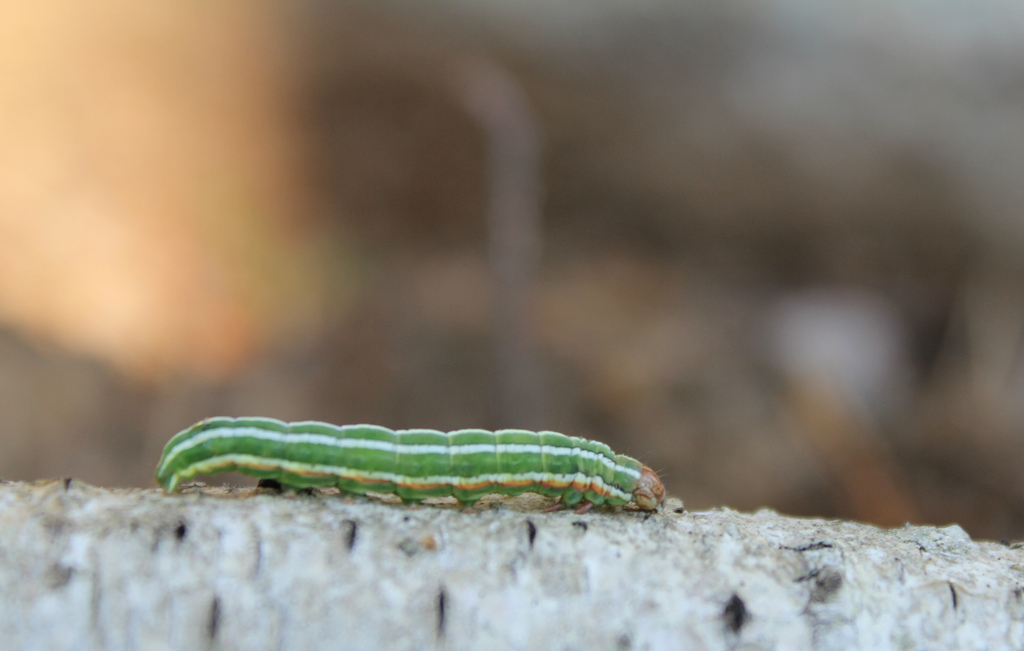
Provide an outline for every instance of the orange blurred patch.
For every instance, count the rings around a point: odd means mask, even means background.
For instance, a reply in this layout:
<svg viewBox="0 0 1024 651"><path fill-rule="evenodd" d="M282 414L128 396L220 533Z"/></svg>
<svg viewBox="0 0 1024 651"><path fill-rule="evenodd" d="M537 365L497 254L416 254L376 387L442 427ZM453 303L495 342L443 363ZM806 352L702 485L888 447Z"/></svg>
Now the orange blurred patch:
<svg viewBox="0 0 1024 651"><path fill-rule="evenodd" d="M271 4L234 1L211 4L149 4L107 0L83 4L66 0L54 3L17 3L5 8L0 31L0 185L0 319L38 337L108 361L137 376L184 370L222 376L250 356L266 334L266 306L289 296L301 274L301 258L283 226L295 198L288 126L284 118L277 33ZM269 267L284 271L271 277Z"/></svg>

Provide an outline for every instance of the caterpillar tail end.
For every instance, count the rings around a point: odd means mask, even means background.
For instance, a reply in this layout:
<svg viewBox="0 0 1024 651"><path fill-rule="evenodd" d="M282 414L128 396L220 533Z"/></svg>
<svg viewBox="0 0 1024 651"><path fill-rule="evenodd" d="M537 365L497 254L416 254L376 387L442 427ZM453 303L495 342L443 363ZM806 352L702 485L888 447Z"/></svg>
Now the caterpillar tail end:
<svg viewBox="0 0 1024 651"><path fill-rule="evenodd" d="M158 485L162 488L165 493L173 493L177 492L178 478L174 475L161 478L159 475L155 478Z"/></svg>
<svg viewBox="0 0 1024 651"><path fill-rule="evenodd" d="M640 509L647 510L655 510L661 507L665 499L665 489L660 479L652 469L646 466L642 466L641 471L641 475L633 492L633 500Z"/></svg>

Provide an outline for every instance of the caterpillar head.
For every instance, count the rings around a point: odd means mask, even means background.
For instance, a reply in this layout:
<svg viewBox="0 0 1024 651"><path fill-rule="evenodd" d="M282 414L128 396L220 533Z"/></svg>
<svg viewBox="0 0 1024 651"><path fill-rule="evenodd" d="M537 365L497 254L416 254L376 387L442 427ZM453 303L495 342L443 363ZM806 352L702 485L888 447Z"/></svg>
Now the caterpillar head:
<svg viewBox="0 0 1024 651"><path fill-rule="evenodd" d="M633 500L640 509L649 510L654 510L659 508L664 501L665 497L665 491L662 483L655 472L647 466L641 466L641 475L632 494Z"/></svg>

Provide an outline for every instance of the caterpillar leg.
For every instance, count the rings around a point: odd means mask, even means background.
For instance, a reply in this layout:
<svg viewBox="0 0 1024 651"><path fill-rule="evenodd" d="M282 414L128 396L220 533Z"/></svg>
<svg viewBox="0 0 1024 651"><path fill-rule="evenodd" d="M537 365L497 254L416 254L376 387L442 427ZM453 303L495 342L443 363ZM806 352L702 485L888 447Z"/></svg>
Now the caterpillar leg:
<svg viewBox="0 0 1024 651"><path fill-rule="evenodd" d="M464 500L456 498L456 503L460 511L464 513L471 513L476 512L475 506L478 501L477 499L466 499Z"/></svg>
<svg viewBox="0 0 1024 651"><path fill-rule="evenodd" d="M338 497L348 503L365 503L374 501L374 498L364 494L346 491L341 491Z"/></svg>
<svg viewBox="0 0 1024 651"><path fill-rule="evenodd" d="M588 512L595 506L595 502L585 501L575 510L575 514L580 515L584 514Z"/></svg>
<svg viewBox="0 0 1024 651"><path fill-rule="evenodd" d="M546 512L553 512L561 510L564 508L572 508L584 501L584 497L583 493L573 488L568 488L561 496L558 502L543 510Z"/></svg>
<svg viewBox="0 0 1024 651"><path fill-rule="evenodd" d="M587 513L597 505L593 502L583 500L574 511L575 514L580 515ZM559 501L544 509L541 511L547 513L560 511L569 507L576 506L576 504L567 504L563 501Z"/></svg>
<svg viewBox="0 0 1024 651"><path fill-rule="evenodd" d="M317 495L315 487L305 486L295 486L283 483L276 479L266 478L262 478L258 480L256 489L275 493L292 492L298 495L309 496Z"/></svg>

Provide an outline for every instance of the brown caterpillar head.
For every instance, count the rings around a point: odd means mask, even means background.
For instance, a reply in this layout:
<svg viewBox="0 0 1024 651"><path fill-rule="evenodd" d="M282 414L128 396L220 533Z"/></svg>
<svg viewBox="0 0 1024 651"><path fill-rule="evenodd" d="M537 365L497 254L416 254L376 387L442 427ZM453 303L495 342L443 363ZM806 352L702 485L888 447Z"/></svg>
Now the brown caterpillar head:
<svg viewBox="0 0 1024 651"><path fill-rule="evenodd" d="M641 475L632 494L633 500L640 509L649 510L655 510L664 502L665 496L664 486L654 471L645 465L641 467Z"/></svg>

